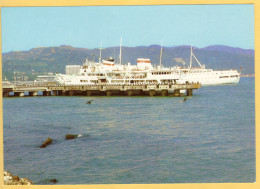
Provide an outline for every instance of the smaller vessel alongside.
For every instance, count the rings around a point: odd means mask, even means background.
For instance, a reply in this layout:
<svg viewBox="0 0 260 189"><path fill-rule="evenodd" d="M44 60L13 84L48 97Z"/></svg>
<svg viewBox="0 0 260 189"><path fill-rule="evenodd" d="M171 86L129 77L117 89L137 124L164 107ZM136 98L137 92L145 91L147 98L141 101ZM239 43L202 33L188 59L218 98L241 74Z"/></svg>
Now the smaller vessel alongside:
<svg viewBox="0 0 260 189"><path fill-rule="evenodd" d="M240 78L240 73L236 70L233 69L229 70L219 70L207 69L206 70L205 65L202 65L193 53L192 47L191 46L190 63L190 64L188 68L177 67L176 69L179 72L180 76L178 80L177 79L178 83L197 83L197 82L203 85L210 85L229 84L235 84L239 82ZM199 66L200 67L192 67L192 58L194 58L197 62Z"/></svg>

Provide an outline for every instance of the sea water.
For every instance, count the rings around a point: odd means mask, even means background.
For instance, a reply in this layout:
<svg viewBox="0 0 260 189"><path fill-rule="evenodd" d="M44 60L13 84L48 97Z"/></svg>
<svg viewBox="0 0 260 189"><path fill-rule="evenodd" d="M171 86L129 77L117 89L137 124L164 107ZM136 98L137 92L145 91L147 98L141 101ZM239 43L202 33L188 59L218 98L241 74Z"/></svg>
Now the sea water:
<svg viewBox="0 0 260 189"><path fill-rule="evenodd" d="M4 169L9 170L12 174L28 178L36 184L53 184L48 180L56 178L59 184L92 184L169 183L239 183L255 182L255 89L254 78L241 78L239 84L235 85L209 86L194 91L194 95L183 102L184 97L85 97L81 96L75 97L12 97L3 99L4 143ZM53 139L53 143L45 148L38 147L49 137ZM72 140L65 140L65 134L77 134L79 138ZM95 100L90 104L85 104L90 99Z"/></svg>

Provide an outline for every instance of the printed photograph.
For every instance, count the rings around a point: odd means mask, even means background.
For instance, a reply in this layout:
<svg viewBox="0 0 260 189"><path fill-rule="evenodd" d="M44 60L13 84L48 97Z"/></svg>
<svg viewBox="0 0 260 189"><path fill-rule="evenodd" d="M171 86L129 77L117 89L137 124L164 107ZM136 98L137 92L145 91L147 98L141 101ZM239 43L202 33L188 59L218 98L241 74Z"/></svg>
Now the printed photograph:
<svg viewBox="0 0 260 189"><path fill-rule="evenodd" d="M120 6L39 7L1 7L2 68L4 179L4 185L50 185L133 184L202 183L256 183L255 132L255 47L254 4L227 4L225 5L168 5Z"/></svg>

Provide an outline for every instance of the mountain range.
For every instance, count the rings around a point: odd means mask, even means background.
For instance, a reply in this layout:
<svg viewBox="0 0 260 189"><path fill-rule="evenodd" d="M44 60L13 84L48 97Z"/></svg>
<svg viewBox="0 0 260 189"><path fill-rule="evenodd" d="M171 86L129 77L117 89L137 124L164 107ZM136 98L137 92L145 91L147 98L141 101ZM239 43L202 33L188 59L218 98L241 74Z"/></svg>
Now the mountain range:
<svg viewBox="0 0 260 189"><path fill-rule="evenodd" d="M73 64L82 65L86 58L98 62L100 51L99 49L76 48L68 45L64 45L56 47L39 47L26 51L14 51L6 53L3 53L2 60L2 64L3 76L12 81L13 73L22 72L29 76L33 74L33 78L34 76L50 72L54 73L56 72L65 73L65 65L75 65ZM225 69L236 69L244 74L255 74L254 58L255 59L254 55L255 51L252 49L245 49L219 45L214 45L203 48L199 48L193 47L193 52L201 64L204 64L208 68L220 70ZM126 64L129 62L132 64L136 64L137 58L150 58L153 65L158 65L160 60L160 54L161 46L157 45L152 45L150 46L122 47L122 64ZM183 66L188 66L190 62L190 46L181 45L183 46L163 47L162 64L166 67L178 65ZM110 57L114 58L118 63L119 57L119 47L110 47L102 50L102 60ZM193 67L197 66L196 62L193 58Z"/></svg>

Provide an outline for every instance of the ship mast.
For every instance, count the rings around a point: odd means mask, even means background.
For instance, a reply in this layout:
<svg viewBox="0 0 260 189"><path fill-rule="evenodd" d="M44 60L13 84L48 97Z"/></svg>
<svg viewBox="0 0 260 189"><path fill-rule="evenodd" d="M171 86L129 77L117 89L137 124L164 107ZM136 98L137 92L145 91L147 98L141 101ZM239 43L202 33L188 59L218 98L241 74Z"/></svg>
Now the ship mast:
<svg viewBox="0 0 260 189"><path fill-rule="evenodd" d="M120 56L119 54L120 63L119 63L121 66L122 58L122 38L121 36L120 43Z"/></svg>
<svg viewBox="0 0 260 189"><path fill-rule="evenodd" d="M163 45L163 41L161 41L161 45L160 58L160 69L162 65L162 57Z"/></svg>
<svg viewBox="0 0 260 189"><path fill-rule="evenodd" d="M191 47L190 60L190 64L189 68L191 68L192 64L192 56L193 54L192 49L192 45Z"/></svg>
<svg viewBox="0 0 260 189"><path fill-rule="evenodd" d="M193 53L192 47L191 45L191 49L190 60L190 68L191 70L192 62L192 58L193 56L201 68L205 68L206 67L202 65Z"/></svg>
<svg viewBox="0 0 260 189"><path fill-rule="evenodd" d="M102 58L101 60L102 54L102 42L101 40L100 47L100 52L99 63L101 63L101 62Z"/></svg>

